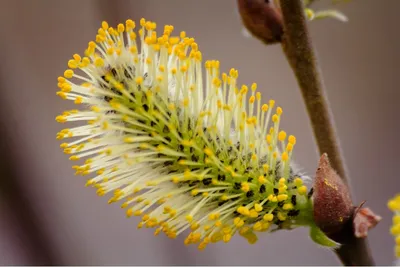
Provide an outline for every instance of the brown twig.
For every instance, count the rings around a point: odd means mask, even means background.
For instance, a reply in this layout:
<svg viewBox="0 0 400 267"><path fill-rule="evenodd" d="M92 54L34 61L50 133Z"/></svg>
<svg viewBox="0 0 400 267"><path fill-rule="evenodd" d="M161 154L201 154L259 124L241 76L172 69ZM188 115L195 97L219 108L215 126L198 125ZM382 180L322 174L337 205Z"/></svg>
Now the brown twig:
<svg viewBox="0 0 400 267"><path fill-rule="evenodd" d="M280 6L283 17L284 35L282 45L284 51L297 79L311 122L314 134L320 153L328 153L331 164L346 184L349 184L341 152L334 128L334 124L327 100L325 96L323 82L309 34L304 13L304 6L301 0L280 0ZM375 265L368 247L366 239L356 238L352 230L345 234L351 235L347 242L335 251L344 265Z"/></svg>

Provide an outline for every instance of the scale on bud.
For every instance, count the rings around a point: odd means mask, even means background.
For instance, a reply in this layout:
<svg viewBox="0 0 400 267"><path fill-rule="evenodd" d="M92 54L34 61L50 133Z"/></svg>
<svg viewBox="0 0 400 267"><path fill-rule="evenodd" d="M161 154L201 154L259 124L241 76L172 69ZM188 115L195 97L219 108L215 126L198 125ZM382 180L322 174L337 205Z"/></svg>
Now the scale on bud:
<svg viewBox="0 0 400 267"><path fill-rule="evenodd" d="M347 186L331 166L327 154L323 154L320 159L313 187L313 213L315 224L319 228L331 239L342 244L346 242L352 235L358 238L363 238L367 236L368 230L376 226L381 219L381 217L375 214L368 208L362 208L365 201L357 207L354 206L350 196L349 190Z"/></svg>

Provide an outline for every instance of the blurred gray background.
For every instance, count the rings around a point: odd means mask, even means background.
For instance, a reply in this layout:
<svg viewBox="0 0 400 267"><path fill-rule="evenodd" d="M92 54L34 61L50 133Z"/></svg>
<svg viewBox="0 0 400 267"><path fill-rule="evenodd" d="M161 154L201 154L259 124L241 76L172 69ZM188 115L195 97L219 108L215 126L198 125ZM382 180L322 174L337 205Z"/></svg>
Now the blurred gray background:
<svg viewBox="0 0 400 267"><path fill-rule="evenodd" d="M151 230L136 230L137 218L127 219L118 205L106 205L107 199L97 197L94 190L84 187L85 179L73 175L68 157L62 153L55 135L63 126L55 123L55 116L74 105L55 96L57 77L65 70L68 59L75 53L82 53L88 42L93 39L102 20L115 24L128 18L138 21L142 17L155 21L161 27L165 24L173 24L177 32L184 30L198 42L204 58L220 60L222 69L227 71L232 67L239 69L239 83L257 82L263 93L264 102L273 97L284 109L283 128L297 136L295 159L309 174L313 175L318 157L309 122L296 82L279 46L266 47L257 40L243 36L235 0L84 0L57 1L53 0L0 0L0 141L1 147L0 194L0 264L162 265L335 265L340 263L331 251L317 247L309 239L306 229L261 235L257 245L249 245L244 239L235 238L228 244L216 244L199 253L195 246L184 247L182 237L174 241L162 236L154 237ZM400 75L398 71L400 42L397 17L400 6L400 0L355 0L339 7L351 20L345 24L332 20L313 22L310 27L323 72L333 113L351 177L356 203L366 199L369 207L382 215L383 221L370 234L370 245L377 263L381 265L392 264L394 242L389 233L391 214L386 207L387 200L400 190L398 145L400 130L398 107ZM321 1L320 7L328 6L330 1Z"/></svg>

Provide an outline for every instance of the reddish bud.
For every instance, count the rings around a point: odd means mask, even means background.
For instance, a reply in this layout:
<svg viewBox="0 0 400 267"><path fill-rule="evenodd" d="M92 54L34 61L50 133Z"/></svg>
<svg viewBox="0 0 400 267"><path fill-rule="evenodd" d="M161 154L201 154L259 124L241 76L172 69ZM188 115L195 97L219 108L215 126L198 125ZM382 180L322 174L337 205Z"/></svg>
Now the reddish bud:
<svg viewBox="0 0 400 267"><path fill-rule="evenodd" d="M323 154L320 159L313 187L313 206L314 220L316 224L328 237L337 242L346 243L354 236L358 238L363 238L367 236L368 230L376 226L381 219L381 217L375 214L368 208L362 208L365 201L357 207L353 205L347 185L342 180L335 170L331 166L327 154Z"/></svg>
<svg viewBox="0 0 400 267"><path fill-rule="evenodd" d="M281 42L283 34L283 22L281 13L278 7L274 5L273 0L238 0L238 4L239 12L241 16L243 24L252 35L262 41L266 44L271 44Z"/></svg>
<svg viewBox="0 0 400 267"><path fill-rule="evenodd" d="M341 232L344 227L352 217L354 212L354 208L352 203L347 185L342 180L336 172L330 165L327 154L323 154L319 161L319 165L317 170L313 188L314 190L313 196L314 218L316 225L328 236L333 239L333 236L337 233Z"/></svg>

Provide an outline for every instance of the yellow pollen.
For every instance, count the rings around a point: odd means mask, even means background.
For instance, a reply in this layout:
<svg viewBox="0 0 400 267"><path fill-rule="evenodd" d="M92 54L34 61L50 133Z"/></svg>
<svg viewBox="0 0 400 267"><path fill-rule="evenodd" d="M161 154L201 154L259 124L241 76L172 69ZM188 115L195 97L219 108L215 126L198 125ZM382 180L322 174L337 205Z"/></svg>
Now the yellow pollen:
<svg viewBox="0 0 400 267"><path fill-rule="evenodd" d="M257 218L258 217L258 213L255 209L251 209L253 210L250 210L249 217L252 218Z"/></svg>
<svg viewBox="0 0 400 267"><path fill-rule="evenodd" d="M251 96L249 100L249 101L252 105L255 101L255 96Z"/></svg>
<svg viewBox="0 0 400 267"><path fill-rule="evenodd" d="M277 199L280 203L280 201L284 201L288 199L288 195L284 194L281 194L277 196Z"/></svg>
<svg viewBox="0 0 400 267"><path fill-rule="evenodd" d="M277 202L278 200L276 196L272 194L268 196L268 200L272 202Z"/></svg>
<svg viewBox="0 0 400 267"><path fill-rule="evenodd" d="M279 220L284 221L285 221L287 217L286 216L284 213L280 212L278 212L277 216Z"/></svg>
<svg viewBox="0 0 400 267"><path fill-rule="evenodd" d="M286 137L286 132L284 131L280 131L278 135L279 142L280 141L285 141Z"/></svg>
<svg viewBox="0 0 400 267"><path fill-rule="evenodd" d="M285 204L284 204L282 208L284 209L282 210L289 210L293 209L293 204L291 203L287 203Z"/></svg>
<svg viewBox="0 0 400 267"><path fill-rule="evenodd" d="M265 112L268 110L268 106L269 105L265 104L263 105L262 106L262 111Z"/></svg>
<svg viewBox="0 0 400 267"><path fill-rule="evenodd" d="M303 180L300 178L298 177L294 179L294 182L297 187L301 186L303 184Z"/></svg>
<svg viewBox="0 0 400 267"><path fill-rule="evenodd" d="M307 187L303 185L304 186L300 186L298 189L298 193L301 195L305 195L307 192Z"/></svg>
<svg viewBox="0 0 400 267"><path fill-rule="evenodd" d="M273 214L266 214L263 216L263 220L268 221L266 222L271 222L272 221L274 217Z"/></svg>
<svg viewBox="0 0 400 267"><path fill-rule="evenodd" d="M273 108L275 104L275 101L274 100L270 100L269 103L270 108Z"/></svg>
<svg viewBox="0 0 400 267"><path fill-rule="evenodd" d="M293 145L297 144L296 143L296 139L295 136L291 135L288 137L288 142Z"/></svg>
<svg viewBox="0 0 400 267"><path fill-rule="evenodd" d="M138 85L141 85L143 82L143 77L140 76L135 79L135 80Z"/></svg>
<svg viewBox="0 0 400 267"><path fill-rule="evenodd" d="M266 178L263 176L259 176L258 179L259 183L264 184L267 182Z"/></svg>
<svg viewBox="0 0 400 267"><path fill-rule="evenodd" d="M241 190L245 192L248 192L250 189L250 187L248 183L246 182L242 182L241 185Z"/></svg>
<svg viewBox="0 0 400 267"><path fill-rule="evenodd" d="M70 70L66 70L64 73L64 77L69 79L73 77L74 73L73 70L69 69Z"/></svg>

